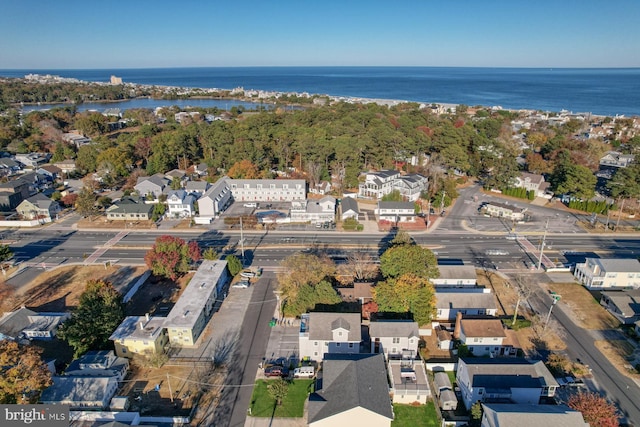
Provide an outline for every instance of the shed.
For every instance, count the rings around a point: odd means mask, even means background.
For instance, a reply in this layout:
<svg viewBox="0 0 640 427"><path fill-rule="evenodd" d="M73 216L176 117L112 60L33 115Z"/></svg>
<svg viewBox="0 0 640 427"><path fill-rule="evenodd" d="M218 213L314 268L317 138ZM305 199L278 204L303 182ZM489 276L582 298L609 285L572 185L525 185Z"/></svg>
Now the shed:
<svg viewBox="0 0 640 427"><path fill-rule="evenodd" d="M455 393L451 390L442 390L439 397L439 404L440 408L444 411L452 410L456 410L458 403Z"/></svg>
<svg viewBox="0 0 640 427"><path fill-rule="evenodd" d="M434 381L436 393L439 397L444 390L452 390L452 385L448 375L446 372L436 372L434 375Z"/></svg>

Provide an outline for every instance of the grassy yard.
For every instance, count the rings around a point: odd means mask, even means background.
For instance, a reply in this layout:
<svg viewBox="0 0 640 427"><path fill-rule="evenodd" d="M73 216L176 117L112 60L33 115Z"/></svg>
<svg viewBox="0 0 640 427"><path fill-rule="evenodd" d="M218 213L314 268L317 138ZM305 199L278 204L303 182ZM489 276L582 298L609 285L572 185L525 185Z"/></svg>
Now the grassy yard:
<svg viewBox="0 0 640 427"><path fill-rule="evenodd" d="M275 401L268 392L267 387L268 383L274 380L258 380L255 384L250 406L251 416L256 417L277 417L290 418L303 417L304 413L304 404L309 393L313 391L313 379L306 380L298 379L291 382L286 396L283 400L282 405L275 407Z"/></svg>
<svg viewBox="0 0 640 427"><path fill-rule="evenodd" d="M397 404L394 404L393 407L395 418L391 423L392 427L437 427L440 425L434 405L433 401L429 401L426 405L417 406Z"/></svg>
<svg viewBox="0 0 640 427"><path fill-rule="evenodd" d="M596 297L580 284L575 283L561 284L555 283L548 285L548 289L555 292L561 296L560 302L570 307L578 324L585 329L600 330L617 328L620 322L608 312L599 303L599 294L595 293Z"/></svg>

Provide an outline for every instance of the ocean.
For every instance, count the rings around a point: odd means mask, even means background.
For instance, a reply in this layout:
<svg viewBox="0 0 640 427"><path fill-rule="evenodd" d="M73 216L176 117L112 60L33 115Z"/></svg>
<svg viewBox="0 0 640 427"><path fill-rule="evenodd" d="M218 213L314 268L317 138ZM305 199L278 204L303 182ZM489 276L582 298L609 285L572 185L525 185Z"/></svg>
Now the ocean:
<svg viewBox="0 0 640 427"><path fill-rule="evenodd" d="M107 82L112 74L121 77L124 82L152 85L228 89L242 87L246 89L331 95L358 98L413 101L417 102L490 106L499 106L506 109L530 109L554 112L566 110L576 113L635 116L640 115L640 68L588 69L566 68L473 68L451 67L225 67L221 68L186 68L55 70L0 70L0 76L21 77L30 73L58 75L88 81Z"/></svg>

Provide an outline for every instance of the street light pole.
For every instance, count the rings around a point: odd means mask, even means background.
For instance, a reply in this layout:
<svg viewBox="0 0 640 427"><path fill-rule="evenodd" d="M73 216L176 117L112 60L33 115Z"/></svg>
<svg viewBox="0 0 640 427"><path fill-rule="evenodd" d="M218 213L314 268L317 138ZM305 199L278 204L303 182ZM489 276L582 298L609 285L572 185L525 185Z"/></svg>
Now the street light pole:
<svg viewBox="0 0 640 427"><path fill-rule="evenodd" d="M543 254L548 226L549 222L549 218L547 218L547 219L544 232L543 237L540 248L540 252L539 257L537 269L540 270L541 268Z"/></svg>
<svg viewBox="0 0 640 427"><path fill-rule="evenodd" d="M553 307L556 305L561 296L557 294L552 294L552 303L551 305L544 324L543 331L545 331L549 322Z"/></svg>

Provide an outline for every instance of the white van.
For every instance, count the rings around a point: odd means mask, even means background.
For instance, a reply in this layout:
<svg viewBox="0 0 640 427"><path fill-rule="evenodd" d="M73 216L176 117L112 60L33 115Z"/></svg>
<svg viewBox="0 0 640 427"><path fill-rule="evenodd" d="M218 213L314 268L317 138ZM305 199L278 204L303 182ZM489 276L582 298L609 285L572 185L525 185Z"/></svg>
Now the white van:
<svg viewBox="0 0 640 427"><path fill-rule="evenodd" d="M314 372L314 367L312 366L302 366L304 367L295 368L294 371L293 377L296 378L313 378L315 373Z"/></svg>

